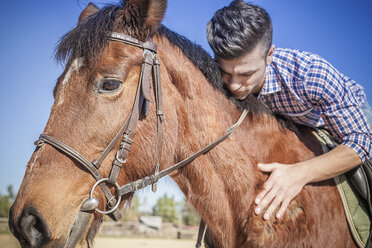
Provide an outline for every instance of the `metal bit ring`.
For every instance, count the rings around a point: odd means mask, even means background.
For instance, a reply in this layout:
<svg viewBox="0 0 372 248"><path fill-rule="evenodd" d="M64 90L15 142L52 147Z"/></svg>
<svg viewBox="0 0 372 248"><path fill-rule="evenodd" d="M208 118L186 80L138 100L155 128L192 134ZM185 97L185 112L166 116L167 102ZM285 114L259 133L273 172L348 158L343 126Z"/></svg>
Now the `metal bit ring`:
<svg viewBox="0 0 372 248"><path fill-rule="evenodd" d="M106 211L98 209L98 207L94 210L102 214L109 214L114 212L118 207L121 201L122 196L120 195L119 194L116 205L111 209ZM99 180L98 180L93 186L90 193L90 199L94 199L93 194L96 187L100 184L104 182L109 180L109 178L103 178ZM116 190L117 190L121 187L117 184L119 183L115 183L114 185Z"/></svg>

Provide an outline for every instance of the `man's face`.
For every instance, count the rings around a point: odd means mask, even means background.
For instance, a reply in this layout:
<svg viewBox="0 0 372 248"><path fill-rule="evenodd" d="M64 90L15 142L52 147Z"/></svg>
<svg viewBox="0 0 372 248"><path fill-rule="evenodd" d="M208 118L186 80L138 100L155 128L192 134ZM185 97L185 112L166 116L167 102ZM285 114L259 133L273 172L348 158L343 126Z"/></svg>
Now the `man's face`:
<svg viewBox="0 0 372 248"><path fill-rule="evenodd" d="M265 50L259 43L251 52L237 58L231 59L225 60L227 59L216 58L221 70L224 82L227 87L230 91L236 98L240 100L245 98L250 94L258 94L260 91L265 81L266 75L266 65L272 62L272 57L275 46L272 45L266 57Z"/></svg>

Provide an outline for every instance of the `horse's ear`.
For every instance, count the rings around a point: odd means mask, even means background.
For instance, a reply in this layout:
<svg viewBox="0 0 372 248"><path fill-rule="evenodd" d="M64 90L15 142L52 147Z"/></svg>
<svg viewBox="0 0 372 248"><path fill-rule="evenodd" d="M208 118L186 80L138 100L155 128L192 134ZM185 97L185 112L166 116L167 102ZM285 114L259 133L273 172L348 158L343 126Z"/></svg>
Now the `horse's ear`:
<svg viewBox="0 0 372 248"><path fill-rule="evenodd" d="M164 16L167 6L167 0L149 0L149 5L147 13L147 17L145 22L146 26L154 28L157 28L163 20Z"/></svg>
<svg viewBox="0 0 372 248"><path fill-rule="evenodd" d="M84 20L93 14L99 11L99 9L95 4L91 3L89 3L87 7L83 10L79 17L78 24L79 24Z"/></svg>
<svg viewBox="0 0 372 248"><path fill-rule="evenodd" d="M144 28L145 28L152 31L156 30L160 25L164 17L165 12L167 7L167 0L126 0L124 2L127 7L127 9L134 9L140 19L144 20L143 25L144 23ZM133 11L129 11L128 14L132 16Z"/></svg>

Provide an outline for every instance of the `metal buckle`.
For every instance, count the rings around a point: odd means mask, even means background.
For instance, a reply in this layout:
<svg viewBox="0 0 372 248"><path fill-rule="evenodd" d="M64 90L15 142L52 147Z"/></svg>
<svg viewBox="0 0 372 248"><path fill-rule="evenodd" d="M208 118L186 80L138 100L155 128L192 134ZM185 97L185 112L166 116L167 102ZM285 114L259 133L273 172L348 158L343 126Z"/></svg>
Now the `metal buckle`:
<svg viewBox="0 0 372 248"><path fill-rule="evenodd" d="M41 147L45 142L45 141L39 138L39 139L34 142L34 145L38 147Z"/></svg>
<svg viewBox="0 0 372 248"><path fill-rule="evenodd" d="M102 214L109 214L114 212L118 207L121 201L122 196L120 195L119 194L116 205L111 209L107 211L104 211L97 208L95 208L95 212L96 211ZM101 178L103 179L98 180L93 186L91 190L89 198L92 199L97 199L93 197L93 194L96 187L103 182L105 182L109 180L109 178ZM116 190L117 190L121 187L117 184L119 183L115 183L114 185ZM111 201L112 199L108 200Z"/></svg>
<svg viewBox="0 0 372 248"><path fill-rule="evenodd" d="M119 153L120 149L117 150L119 151L117 151L115 156L116 160L123 164L127 163L126 162L126 159L122 160L124 159L119 158Z"/></svg>
<svg viewBox="0 0 372 248"><path fill-rule="evenodd" d="M145 57L145 56L148 52L152 57L154 61L156 54L152 51L148 49L144 49L143 57Z"/></svg>

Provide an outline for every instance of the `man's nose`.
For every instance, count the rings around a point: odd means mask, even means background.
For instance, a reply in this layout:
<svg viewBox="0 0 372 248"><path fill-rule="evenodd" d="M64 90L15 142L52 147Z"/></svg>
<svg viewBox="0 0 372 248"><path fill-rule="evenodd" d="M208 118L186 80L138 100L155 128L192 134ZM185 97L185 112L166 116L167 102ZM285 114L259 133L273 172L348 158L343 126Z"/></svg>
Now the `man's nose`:
<svg viewBox="0 0 372 248"><path fill-rule="evenodd" d="M228 83L228 87L230 91L237 91L242 85L242 83L235 77L231 77Z"/></svg>

